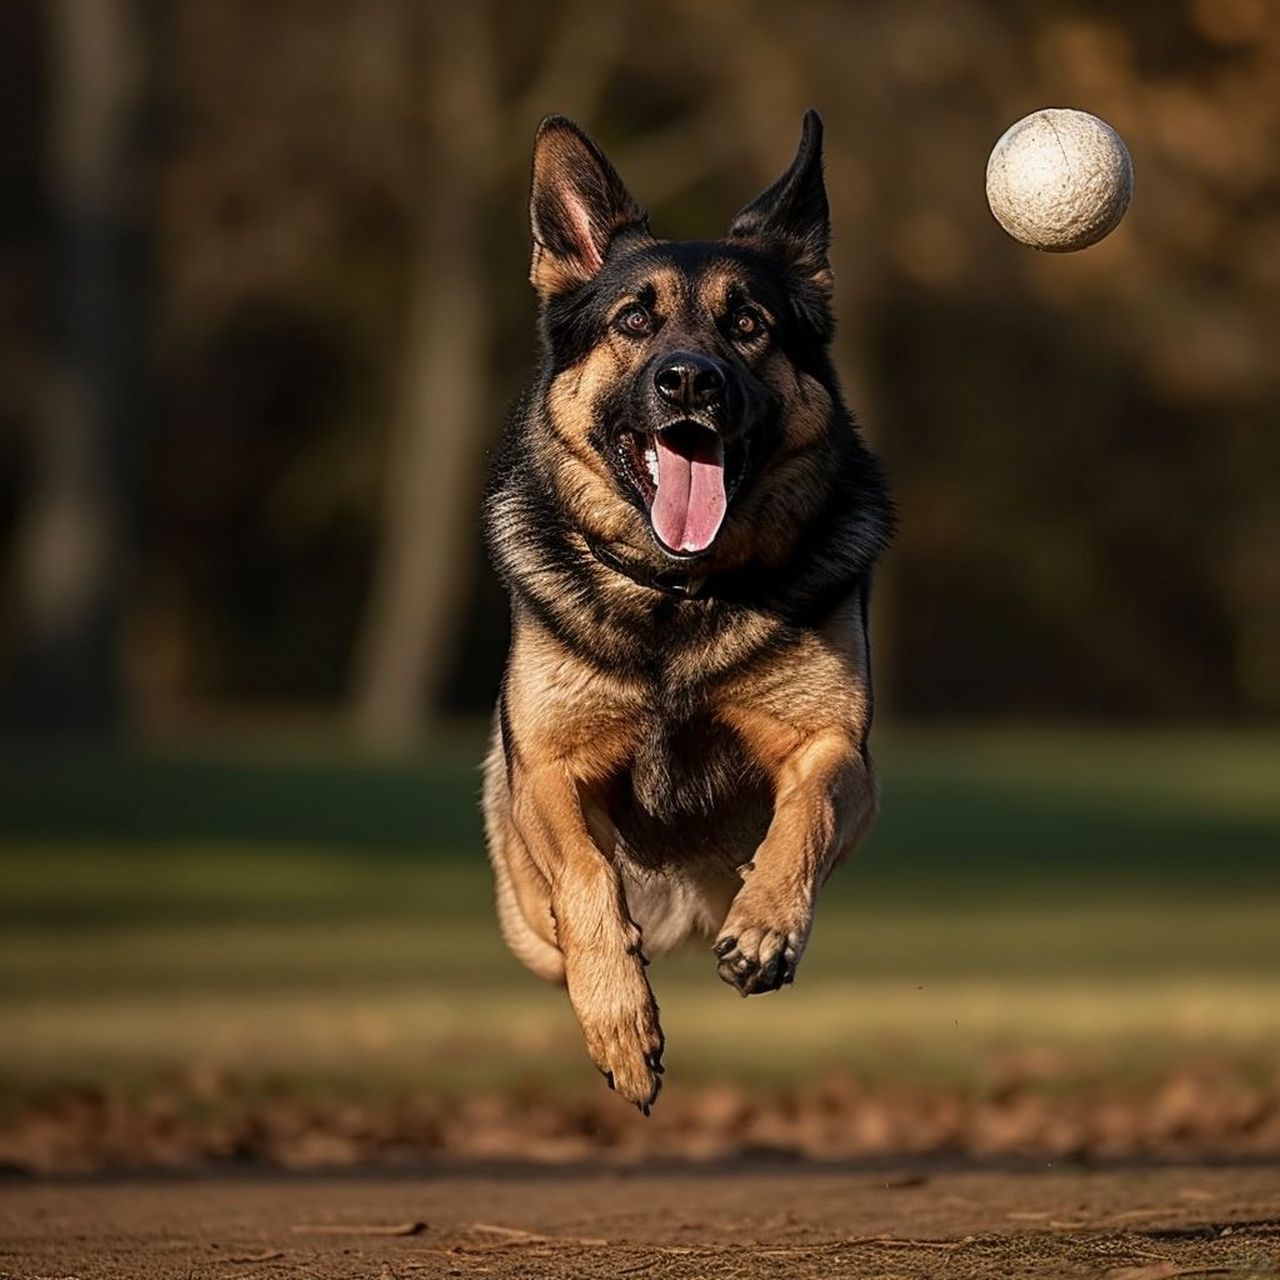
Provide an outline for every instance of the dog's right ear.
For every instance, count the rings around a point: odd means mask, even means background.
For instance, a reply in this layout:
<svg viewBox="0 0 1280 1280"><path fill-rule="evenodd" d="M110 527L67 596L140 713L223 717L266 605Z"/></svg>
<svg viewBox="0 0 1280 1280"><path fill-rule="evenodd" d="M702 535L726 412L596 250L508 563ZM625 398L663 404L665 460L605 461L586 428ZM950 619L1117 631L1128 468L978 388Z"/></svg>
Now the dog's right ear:
<svg viewBox="0 0 1280 1280"><path fill-rule="evenodd" d="M600 270L613 238L623 231L647 234L647 218L601 150L579 127L565 117L550 116L541 123L535 138L530 212L533 246L530 279L543 301L589 281Z"/></svg>
<svg viewBox="0 0 1280 1280"><path fill-rule="evenodd" d="M781 251L782 256L828 296L833 288L828 253L831 233L829 208L823 176L822 146L823 130L821 117L811 108L804 116L799 147L790 167L775 183L739 212L730 228L730 238L761 241Z"/></svg>

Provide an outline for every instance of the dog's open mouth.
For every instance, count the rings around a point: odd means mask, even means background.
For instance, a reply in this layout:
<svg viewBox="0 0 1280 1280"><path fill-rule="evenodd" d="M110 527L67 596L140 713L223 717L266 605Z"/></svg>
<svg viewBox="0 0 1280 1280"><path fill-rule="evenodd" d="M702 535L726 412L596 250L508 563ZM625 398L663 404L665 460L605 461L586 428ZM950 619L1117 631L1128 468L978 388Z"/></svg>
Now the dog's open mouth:
<svg viewBox="0 0 1280 1280"><path fill-rule="evenodd" d="M727 467L725 443L719 433L699 423L687 420L676 422L653 434L625 431L620 444L626 476L646 505L653 531L665 550L676 555L697 555L710 548L724 520L742 449L735 449Z"/></svg>

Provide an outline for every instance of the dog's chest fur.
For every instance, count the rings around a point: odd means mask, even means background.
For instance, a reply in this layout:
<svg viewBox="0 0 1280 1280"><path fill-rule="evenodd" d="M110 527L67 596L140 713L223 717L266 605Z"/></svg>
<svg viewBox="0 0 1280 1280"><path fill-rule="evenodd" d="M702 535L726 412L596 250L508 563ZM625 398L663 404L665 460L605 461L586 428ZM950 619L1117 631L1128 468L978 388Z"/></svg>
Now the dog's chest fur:
<svg viewBox="0 0 1280 1280"><path fill-rule="evenodd" d="M714 815L728 799L756 780L763 782L735 735L703 710L679 719L660 713L648 718L626 780L628 806L651 821L668 824Z"/></svg>
<svg viewBox="0 0 1280 1280"><path fill-rule="evenodd" d="M647 950L657 955L695 935L713 936L741 882L737 867L749 860L763 837L772 812L772 799L764 776L730 730L702 711L679 720L657 713L645 724L640 746L629 769L616 780L610 795L610 812L620 839L617 854L630 913L644 934Z"/></svg>
<svg viewBox="0 0 1280 1280"><path fill-rule="evenodd" d="M616 778L609 795L610 814L619 836L619 856L630 909L653 951L663 951L691 934L715 931L740 881L737 868L749 860L763 837L772 813L772 797L765 777L733 732L702 707L676 714L659 703L643 725L630 767Z"/></svg>

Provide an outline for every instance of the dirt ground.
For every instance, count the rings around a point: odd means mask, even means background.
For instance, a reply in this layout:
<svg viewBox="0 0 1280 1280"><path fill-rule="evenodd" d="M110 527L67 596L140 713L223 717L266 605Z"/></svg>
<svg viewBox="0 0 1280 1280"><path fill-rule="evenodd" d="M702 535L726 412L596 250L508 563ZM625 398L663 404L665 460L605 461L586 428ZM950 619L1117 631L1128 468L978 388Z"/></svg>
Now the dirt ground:
<svg viewBox="0 0 1280 1280"><path fill-rule="evenodd" d="M775 1157L824 1161L943 1158L1093 1161L1280 1162L1280 1070L1213 1060L1125 1080L1075 1070L1055 1054L990 1068L980 1084L946 1086L915 1081L865 1083L845 1072L787 1088L749 1088L727 1081L669 1089L648 1121L593 1080L579 1090L557 1091L537 1086L456 1095L411 1088L363 1098L317 1083L310 1090L198 1072L148 1081L146 1088L67 1087L27 1100L0 1093L0 1170L38 1175L140 1174L155 1170L196 1172L238 1164L301 1172L422 1167L426 1162L638 1163Z"/></svg>
<svg viewBox="0 0 1280 1280"><path fill-rule="evenodd" d="M634 1167L512 1168L452 1166L410 1176L253 1174L74 1181L12 1179L0 1184L0 1276L7 1280L129 1280L305 1277L392 1280L413 1277L845 1277L1102 1277L1106 1280L1162 1280L1178 1276L1280 1276L1280 1165L1114 1167L1101 1170L1041 1163L1019 1169L975 1164L843 1165L738 1161L708 1168L652 1163Z"/></svg>

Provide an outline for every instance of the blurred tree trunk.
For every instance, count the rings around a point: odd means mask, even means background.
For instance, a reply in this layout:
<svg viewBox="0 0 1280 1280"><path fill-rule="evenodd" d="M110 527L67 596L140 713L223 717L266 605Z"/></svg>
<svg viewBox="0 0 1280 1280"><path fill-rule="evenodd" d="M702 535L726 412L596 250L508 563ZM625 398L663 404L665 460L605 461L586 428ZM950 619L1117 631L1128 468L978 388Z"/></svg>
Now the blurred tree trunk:
<svg viewBox="0 0 1280 1280"><path fill-rule="evenodd" d="M430 63L424 73L431 150L424 160L424 201L411 268L410 292L386 464L381 535L372 585L356 655L354 708L358 731L377 746L399 747L411 744L438 703L466 606L478 525L490 335L481 239L487 182L492 181L492 142L499 134L491 88L489 34L480 5L443 8L434 14Z"/></svg>
<svg viewBox="0 0 1280 1280"><path fill-rule="evenodd" d="M120 716L117 640L124 566L125 521L133 458L146 415L146 170L143 129L148 61L148 7L133 0L52 0L48 7L51 193L58 221L58 336L45 409L33 433L33 478L15 542L18 640L4 717L12 723L52 730L90 730L110 727Z"/></svg>

